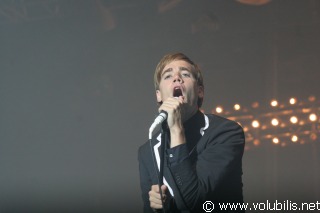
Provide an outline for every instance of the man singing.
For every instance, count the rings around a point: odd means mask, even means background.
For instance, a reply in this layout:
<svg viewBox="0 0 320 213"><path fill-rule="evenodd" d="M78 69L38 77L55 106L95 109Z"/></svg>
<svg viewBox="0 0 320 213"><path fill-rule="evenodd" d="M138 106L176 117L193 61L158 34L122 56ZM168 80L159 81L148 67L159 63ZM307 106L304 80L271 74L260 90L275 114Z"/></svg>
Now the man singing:
<svg viewBox="0 0 320 213"><path fill-rule="evenodd" d="M166 54L160 61L155 70L154 81L157 101L159 105L159 111L167 112L167 142L166 149L164 155L163 182L161 193L158 184L158 178L160 159L160 154L161 132L156 133L152 138L151 143L147 142L139 148L138 157L139 161L140 181L144 206L144 212L205 212L203 208L207 207L213 212L243 212L239 209L221 209L219 205L229 203L234 205L243 203L242 186L242 159L245 141L243 130L237 123L213 114L203 114L200 110L204 96L204 87L202 74L198 66L182 53ZM207 201L211 201L209 206L202 205Z"/></svg>

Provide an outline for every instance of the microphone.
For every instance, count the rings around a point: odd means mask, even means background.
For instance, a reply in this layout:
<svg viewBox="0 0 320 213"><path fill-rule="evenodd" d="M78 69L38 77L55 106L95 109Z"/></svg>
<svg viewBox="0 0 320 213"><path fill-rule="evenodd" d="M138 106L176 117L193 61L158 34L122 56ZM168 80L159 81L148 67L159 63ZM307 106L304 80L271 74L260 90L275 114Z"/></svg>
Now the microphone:
<svg viewBox="0 0 320 213"><path fill-rule="evenodd" d="M161 124L167 119L168 115L166 111L161 110L158 116L157 116L152 124L149 129L149 139L152 139L152 134L154 130L157 126Z"/></svg>

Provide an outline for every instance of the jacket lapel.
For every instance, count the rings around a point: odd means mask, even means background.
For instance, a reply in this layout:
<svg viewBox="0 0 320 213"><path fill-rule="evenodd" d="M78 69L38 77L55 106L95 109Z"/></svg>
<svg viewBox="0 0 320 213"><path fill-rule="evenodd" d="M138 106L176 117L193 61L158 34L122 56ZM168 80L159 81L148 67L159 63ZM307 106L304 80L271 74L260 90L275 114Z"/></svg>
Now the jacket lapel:
<svg viewBox="0 0 320 213"><path fill-rule="evenodd" d="M160 133L157 138L158 144L157 142L153 148L154 148L153 152L154 151L157 164L158 170L159 172L160 170L160 153L161 137L161 133ZM173 190L172 189L167 181L165 177L168 172L164 171L163 183L167 186L172 197L173 196L174 196ZM167 170L166 166L164 166L164 170Z"/></svg>

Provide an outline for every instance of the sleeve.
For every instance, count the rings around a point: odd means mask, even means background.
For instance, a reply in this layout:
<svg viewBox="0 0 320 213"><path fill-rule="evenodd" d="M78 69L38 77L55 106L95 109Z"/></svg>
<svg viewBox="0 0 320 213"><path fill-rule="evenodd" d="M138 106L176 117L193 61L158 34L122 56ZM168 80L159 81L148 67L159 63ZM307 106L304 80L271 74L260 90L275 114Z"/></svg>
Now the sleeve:
<svg viewBox="0 0 320 213"><path fill-rule="evenodd" d="M180 147L177 156L173 159L169 161L169 169L176 183L179 193L174 194L181 196L183 203L179 203L176 198L176 206L181 210L186 207L190 211L195 211L201 208L203 203L208 199L215 203L217 201L221 202L232 199L242 202L242 182L241 178L242 174L242 158L245 140L242 128L235 122L228 121L206 132L207 138L203 149L197 155L196 167L192 162L188 152L184 147Z"/></svg>
<svg viewBox="0 0 320 213"><path fill-rule="evenodd" d="M144 152L143 151L143 147L140 147L138 153L139 170L140 178L140 185L142 194L143 206L143 212L146 213L154 213L150 205L148 192L150 191L152 184L152 180L149 173L146 160L144 159L148 156L145 155L148 153ZM149 160L152 161L152 159Z"/></svg>

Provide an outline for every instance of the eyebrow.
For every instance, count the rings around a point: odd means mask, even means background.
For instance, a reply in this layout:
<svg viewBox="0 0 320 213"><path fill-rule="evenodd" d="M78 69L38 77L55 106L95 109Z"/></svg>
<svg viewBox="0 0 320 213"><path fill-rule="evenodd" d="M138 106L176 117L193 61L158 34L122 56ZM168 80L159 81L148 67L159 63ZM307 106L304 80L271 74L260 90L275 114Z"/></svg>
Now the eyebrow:
<svg viewBox="0 0 320 213"><path fill-rule="evenodd" d="M169 69L164 70L161 75L162 77L165 73L169 72L172 72L174 70L171 68L167 68ZM181 71L185 70L191 72L188 68L184 67L179 67L179 71Z"/></svg>

